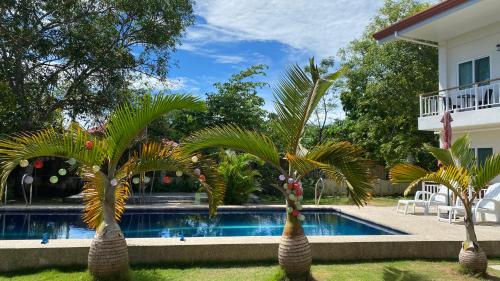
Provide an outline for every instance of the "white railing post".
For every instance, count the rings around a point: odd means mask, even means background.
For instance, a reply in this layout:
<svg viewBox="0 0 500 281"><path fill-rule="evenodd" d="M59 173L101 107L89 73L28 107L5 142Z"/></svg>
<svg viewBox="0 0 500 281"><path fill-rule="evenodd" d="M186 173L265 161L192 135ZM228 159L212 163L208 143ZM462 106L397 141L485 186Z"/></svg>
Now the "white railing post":
<svg viewBox="0 0 500 281"><path fill-rule="evenodd" d="M478 110L479 106L479 94L477 84L474 84L475 102L475 110Z"/></svg>
<svg viewBox="0 0 500 281"><path fill-rule="evenodd" d="M420 103L419 101L420 107L420 117L423 117L423 107L422 103L423 101L422 94L419 95L419 99Z"/></svg>

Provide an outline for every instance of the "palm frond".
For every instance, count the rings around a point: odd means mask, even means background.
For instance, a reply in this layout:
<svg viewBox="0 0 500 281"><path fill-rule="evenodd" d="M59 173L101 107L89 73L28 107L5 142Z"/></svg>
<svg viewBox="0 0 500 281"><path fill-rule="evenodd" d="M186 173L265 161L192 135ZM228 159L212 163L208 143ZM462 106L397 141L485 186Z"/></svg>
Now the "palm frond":
<svg viewBox="0 0 500 281"><path fill-rule="evenodd" d="M500 153L491 156L487 158L484 164L478 168L475 176L472 181L472 185L477 191L481 189L486 188L493 179L497 177L500 173Z"/></svg>
<svg viewBox="0 0 500 281"><path fill-rule="evenodd" d="M439 148L427 145L424 145L425 149L445 166L454 166L455 164L452 156L450 150L446 149Z"/></svg>
<svg viewBox="0 0 500 281"><path fill-rule="evenodd" d="M451 154L455 163L455 166L459 167L463 167L473 173L473 171L476 167L477 164L474 150L471 147L470 137L466 134L455 141L452 145L450 149Z"/></svg>
<svg viewBox="0 0 500 281"><path fill-rule="evenodd" d="M165 114L175 110L185 109L190 110L204 110L203 102L199 99L189 95L174 94L166 95L146 96L136 104L126 104L120 107L112 113L111 117L106 127L106 137L109 143L108 150L108 156L110 160L110 167L113 169L117 164L123 153L148 124Z"/></svg>
<svg viewBox="0 0 500 281"><path fill-rule="evenodd" d="M189 153L203 149L214 147L227 148L251 154L261 159L280 170L282 170L280 163L280 158L277 150L272 140L263 134L252 131L246 130L234 125L224 125L205 129L197 132L188 137L183 144L183 148Z"/></svg>
<svg viewBox="0 0 500 281"><path fill-rule="evenodd" d="M60 132L51 128L31 133L19 133L0 140L0 194L3 189L9 175L19 163L22 159L30 159L40 157L47 157L52 156L66 158L73 158L80 163L88 166L101 165L105 158L106 154L104 150L106 146L105 141L92 136L82 129L70 129ZM86 149L85 143L90 140L93 142L93 149Z"/></svg>
<svg viewBox="0 0 500 281"><path fill-rule="evenodd" d="M372 180L369 169L372 165L371 162L361 157L362 150L347 142L328 142L314 148L308 153L306 157L299 161L300 157L293 157L287 156L288 159L292 159L291 164L294 169L301 167L304 173L307 169L316 166L325 173L326 177L333 180L339 184L346 186L348 194L355 203L362 206L370 196L372 188L371 184Z"/></svg>
<svg viewBox="0 0 500 281"><path fill-rule="evenodd" d="M302 68L297 65L292 66L287 69L284 75L280 78L274 91L275 100L275 108L278 118L274 125L287 144L286 152L296 154L301 139L304 131L304 128L318 103L326 93L333 83L333 79L337 79L342 74L342 70L322 78L319 77L319 71L312 58L310 64L311 79Z"/></svg>
<svg viewBox="0 0 500 281"><path fill-rule="evenodd" d="M406 196L408 194L417 186L419 182L423 180L424 177L428 175L433 172L431 172L419 167L411 164L404 163L398 164L393 167L390 171L389 176L390 174L390 179L393 184L405 183L409 183L409 185L405 191L404 195Z"/></svg>

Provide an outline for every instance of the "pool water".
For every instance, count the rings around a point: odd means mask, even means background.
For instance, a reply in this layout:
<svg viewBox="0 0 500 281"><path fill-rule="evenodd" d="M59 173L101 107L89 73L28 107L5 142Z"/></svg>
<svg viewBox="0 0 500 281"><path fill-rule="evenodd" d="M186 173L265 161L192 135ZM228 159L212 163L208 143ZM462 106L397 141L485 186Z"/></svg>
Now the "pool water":
<svg viewBox="0 0 500 281"><path fill-rule="evenodd" d="M280 236L283 230L285 215L283 211L266 211L222 212L210 219L207 213L198 211L186 212L144 212L130 211L125 213L120 223L126 238L167 237L181 237L248 236ZM77 212L61 213L48 212L18 213L0 213L0 240L25 239L39 239L47 233L51 239L73 239L92 238L95 232L87 227L82 221L81 214ZM332 211L320 211L310 212L304 211L305 219L303 226L306 235L380 235L403 234L390 229Z"/></svg>

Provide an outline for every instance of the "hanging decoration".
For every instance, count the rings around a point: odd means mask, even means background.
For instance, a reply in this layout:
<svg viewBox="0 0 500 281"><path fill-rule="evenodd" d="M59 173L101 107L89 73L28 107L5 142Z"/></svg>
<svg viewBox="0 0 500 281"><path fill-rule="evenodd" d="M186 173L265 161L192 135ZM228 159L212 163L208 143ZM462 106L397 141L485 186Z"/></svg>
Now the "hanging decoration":
<svg viewBox="0 0 500 281"><path fill-rule="evenodd" d="M38 159L37 158L34 162L33 166L35 167L33 168L40 169L44 166L42 165L44 165L42 160Z"/></svg>
<svg viewBox="0 0 500 281"><path fill-rule="evenodd" d="M91 150L92 149L94 145L92 141L91 140L87 140L85 143L85 147L87 150Z"/></svg>
<svg viewBox="0 0 500 281"><path fill-rule="evenodd" d="M201 182L205 182L206 181L206 177L203 175L201 175L200 174L199 179Z"/></svg>
<svg viewBox="0 0 500 281"><path fill-rule="evenodd" d="M145 176L144 179L144 183L148 184L151 180L149 177Z"/></svg>
<svg viewBox="0 0 500 281"><path fill-rule="evenodd" d="M66 169L62 168L58 170L58 174L61 176L65 176L67 173Z"/></svg>
<svg viewBox="0 0 500 281"><path fill-rule="evenodd" d="M301 200L303 199L303 192L302 183L294 178L290 177L284 185L284 187L288 196L288 201L287 205L289 205L287 208L287 213L291 215L301 221L305 219L305 216L300 213L300 210L302 210Z"/></svg>
<svg viewBox="0 0 500 281"><path fill-rule="evenodd" d="M197 163L199 159L198 158L196 155L194 156L192 156L191 160L193 163Z"/></svg>
<svg viewBox="0 0 500 281"><path fill-rule="evenodd" d="M139 184L140 183L140 179L138 177L134 177L132 180L133 184Z"/></svg>
<svg viewBox="0 0 500 281"><path fill-rule="evenodd" d="M164 176L162 180L164 184L170 184L171 182L171 178L168 176Z"/></svg>
<svg viewBox="0 0 500 281"><path fill-rule="evenodd" d="M74 166L77 162L75 158L71 158L67 160L67 163L72 166Z"/></svg>
<svg viewBox="0 0 500 281"><path fill-rule="evenodd" d="M193 169L195 170L193 171L196 176L200 176L201 174L201 170L199 168L195 168L197 169Z"/></svg>
<svg viewBox="0 0 500 281"><path fill-rule="evenodd" d="M279 180L282 181L283 181L287 178L285 176L281 174L280 176L279 174Z"/></svg>
<svg viewBox="0 0 500 281"><path fill-rule="evenodd" d="M176 170L176 175L177 177L181 177L183 174L183 172L179 170L177 172Z"/></svg>
<svg viewBox="0 0 500 281"><path fill-rule="evenodd" d="M115 187L116 186L118 185L118 180L116 179L112 179L110 182L111 186Z"/></svg>
<svg viewBox="0 0 500 281"><path fill-rule="evenodd" d="M24 168L25 166L26 168L29 164L29 161L25 159L24 159L20 161L19 165Z"/></svg>
<svg viewBox="0 0 500 281"><path fill-rule="evenodd" d="M96 165L92 166L92 170L95 174L96 173L100 171L100 166Z"/></svg>
<svg viewBox="0 0 500 281"><path fill-rule="evenodd" d="M58 182L58 177L56 176L51 176L49 180L50 180L50 183L55 184Z"/></svg>
<svg viewBox="0 0 500 281"><path fill-rule="evenodd" d="M33 177L28 175L28 177L27 175L24 179L24 183L27 184L32 184L34 180Z"/></svg>

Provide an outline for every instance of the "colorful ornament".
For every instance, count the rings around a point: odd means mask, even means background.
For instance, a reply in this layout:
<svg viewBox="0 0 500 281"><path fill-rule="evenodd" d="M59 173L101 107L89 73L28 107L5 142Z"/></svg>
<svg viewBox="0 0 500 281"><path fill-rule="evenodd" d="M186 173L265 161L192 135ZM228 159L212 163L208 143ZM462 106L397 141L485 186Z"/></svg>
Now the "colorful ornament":
<svg viewBox="0 0 500 281"><path fill-rule="evenodd" d="M198 158L197 156L193 156L191 159L191 160L193 163L197 163L199 159Z"/></svg>
<svg viewBox="0 0 500 281"><path fill-rule="evenodd" d="M132 180L133 184L139 184L140 183L140 179L138 177L134 177Z"/></svg>
<svg viewBox="0 0 500 281"><path fill-rule="evenodd" d="M100 166L96 165L95 164L92 168L93 172L96 173L100 171Z"/></svg>
<svg viewBox="0 0 500 281"><path fill-rule="evenodd" d="M177 177L181 177L183 174L183 172L179 170L177 172L176 170L176 175Z"/></svg>
<svg viewBox="0 0 500 281"><path fill-rule="evenodd" d="M300 187L298 183L296 182L294 183L293 184L293 189L298 189Z"/></svg>
<svg viewBox="0 0 500 281"><path fill-rule="evenodd" d="M293 178L288 178L288 183L291 184L295 181L294 180Z"/></svg>
<svg viewBox="0 0 500 281"><path fill-rule="evenodd" d="M24 183L28 184L32 184L34 179L33 178L33 177L28 175L28 177L27 175L24 179Z"/></svg>
<svg viewBox="0 0 500 281"><path fill-rule="evenodd" d="M66 169L62 168L58 170L58 174L61 176L65 176L67 173Z"/></svg>
<svg viewBox="0 0 500 281"><path fill-rule="evenodd" d="M43 167L43 165L44 165L42 160L38 159L34 161L34 168L39 169Z"/></svg>
<svg viewBox="0 0 500 281"><path fill-rule="evenodd" d="M293 189L293 184L288 183L287 186L287 187L289 190Z"/></svg>
<svg viewBox="0 0 500 281"><path fill-rule="evenodd" d="M172 179L168 176L164 176L163 179L163 183L166 184L170 184L171 180Z"/></svg>
<svg viewBox="0 0 500 281"><path fill-rule="evenodd" d="M113 186L113 187L118 185L118 180L116 179L112 179L110 182L111 186Z"/></svg>
<svg viewBox="0 0 500 281"><path fill-rule="evenodd" d="M300 212L297 210L293 210L292 213L292 215L296 217L299 216Z"/></svg>
<svg viewBox="0 0 500 281"><path fill-rule="evenodd" d="M299 216L298 214L298 218L301 222L302 221L305 219L305 216L301 214Z"/></svg>
<svg viewBox="0 0 500 281"><path fill-rule="evenodd" d="M29 161L25 159L24 159L20 161L19 165L24 168L25 166L26 168L29 164Z"/></svg>
<svg viewBox="0 0 500 281"><path fill-rule="evenodd" d="M205 182L206 181L206 177L203 175L201 175L200 174L199 179L201 182Z"/></svg>
<svg viewBox="0 0 500 281"><path fill-rule="evenodd" d="M283 181L287 178L285 176L281 174L280 176L279 174L279 180L282 181Z"/></svg>
<svg viewBox="0 0 500 281"><path fill-rule="evenodd" d="M77 162L75 158L71 158L67 160L67 163L72 166L76 164Z"/></svg>
<svg viewBox="0 0 500 281"><path fill-rule="evenodd" d="M94 145L92 141L91 140L87 140L85 143L85 147L87 150L91 150L92 149Z"/></svg>
<svg viewBox="0 0 500 281"><path fill-rule="evenodd" d="M201 170L199 168L195 168L197 169L193 169L195 170L193 171L196 176L202 175L201 174Z"/></svg>
<svg viewBox="0 0 500 281"><path fill-rule="evenodd" d="M297 196L297 200L299 200L299 201L303 199L303 198L302 194L301 196Z"/></svg>
<svg viewBox="0 0 500 281"><path fill-rule="evenodd" d="M49 180L50 180L50 183L55 184L58 182L58 177L56 176L51 176Z"/></svg>
<svg viewBox="0 0 500 281"><path fill-rule="evenodd" d="M293 209L292 207L287 207L287 213L292 213Z"/></svg>
<svg viewBox="0 0 500 281"><path fill-rule="evenodd" d="M151 180L149 177L145 176L144 179L144 183L146 183L146 184L150 182Z"/></svg>
<svg viewBox="0 0 500 281"><path fill-rule="evenodd" d="M295 201L296 199L295 195L294 194L290 194L289 197L290 200Z"/></svg>
<svg viewBox="0 0 500 281"><path fill-rule="evenodd" d="M303 189L302 188L299 188L295 189L295 195L298 196L302 196L303 194Z"/></svg>
<svg viewBox="0 0 500 281"><path fill-rule="evenodd" d="M302 210L303 209L302 205L298 204L296 204L296 209L298 210Z"/></svg>

